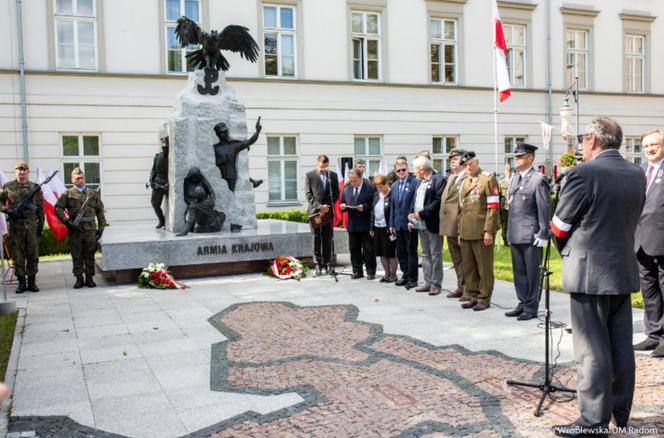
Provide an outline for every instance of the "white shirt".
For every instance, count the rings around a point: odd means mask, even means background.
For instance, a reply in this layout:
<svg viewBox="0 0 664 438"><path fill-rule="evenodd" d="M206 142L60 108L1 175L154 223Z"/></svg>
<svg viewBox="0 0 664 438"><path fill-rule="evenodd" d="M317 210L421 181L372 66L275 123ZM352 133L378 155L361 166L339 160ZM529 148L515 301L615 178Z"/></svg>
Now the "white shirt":
<svg viewBox="0 0 664 438"><path fill-rule="evenodd" d="M663 159L658 162L653 164L649 163L647 168L646 166L646 176L648 173L648 169L649 167L653 167L650 180L646 190L648 190L653 183L656 178L657 180L658 173L661 168L662 168L662 164L664 163L664 159Z"/></svg>
<svg viewBox="0 0 664 438"><path fill-rule="evenodd" d="M465 174L467 170L463 169L460 173L456 174L455 185L456 183L457 188L459 188L461 184L461 180Z"/></svg>
<svg viewBox="0 0 664 438"><path fill-rule="evenodd" d="M384 213L384 203L385 195L379 192L379 198L378 202L374 205L374 226L383 228L387 226L386 219Z"/></svg>
<svg viewBox="0 0 664 438"><path fill-rule="evenodd" d="M363 183L362 183L358 186L353 188L352 196L354 197L356 196L355 194L356 192L354 191L357 191L357 196L359 199L359 195L360 195Z"/></svg>
<svg viewBox="0 0 664 438"><path fill-rule="evenodd" d="M520 174L522 178L525 177L528 172L530 172L531 169L533 169L532 165L531 167L526 170L522 172L520 172Z"/></svg>
<svg viewBox="0 0 664 438"><path fill-rule="evenodd" d="M415 213L416 212L422 211L424 208L425 192L429 188L430 182L430 176L429 178L422 180L417 190L416 195L414 209ZM420 229L427 229L422 219L417 224L415 224L415 228Z"/></svg>

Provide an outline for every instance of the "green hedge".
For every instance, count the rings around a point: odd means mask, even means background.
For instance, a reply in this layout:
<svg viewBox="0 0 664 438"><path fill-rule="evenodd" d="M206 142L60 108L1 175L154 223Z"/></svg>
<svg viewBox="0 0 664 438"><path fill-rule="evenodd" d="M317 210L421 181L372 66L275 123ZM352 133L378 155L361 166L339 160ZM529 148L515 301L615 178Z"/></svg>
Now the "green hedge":
<svg viewBox="0 0 664 438"><path fill-rule="evenodd" d="M295 210L283 210L263 212L257 212L257 219L273 219L284 220L303 223L308 223L308 215L306 210L293 209Z"/></svg>

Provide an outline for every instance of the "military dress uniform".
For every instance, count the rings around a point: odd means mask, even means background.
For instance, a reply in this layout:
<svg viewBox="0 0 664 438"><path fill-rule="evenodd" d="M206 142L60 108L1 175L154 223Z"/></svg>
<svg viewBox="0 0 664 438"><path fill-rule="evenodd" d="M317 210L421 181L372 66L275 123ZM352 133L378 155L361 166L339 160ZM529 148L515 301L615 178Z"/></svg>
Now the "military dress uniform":
<svg viewBox="0 0 664 438"><path fill-rule="evenodd" d="M440 235L445 236L457 279L457 288L446 296L449 298L458 298L462 296L465 288L465 284L461 260L461 251L458 240L459 191L466 173L465 171L458 175L451 175L448 183L445 187L441 196L440 217Z"/></svg>
<svg viewBox="0 0 664 438"><path fill-rule="evenodd" d="M501 235L504 245L509 246L509 243L507 238L507 234L509 215L509 202L508 204L509 193L508 195L511 178L507 176L503 176L498 183L499 187L500 201L500 211L501 231Z"/></svg>
<svg viewBox="0 0 664 438"><path fill-rule="evenodd" d="M39 238L44 226L44 199L40 189L33 195L30 206L24 210L24 214L19 217L11 217L10 212L17 207L28 194L38 186L28 180L25 184L15 180L6 183L0 192L0 211L8 214L10 245L16 273L19 283L16 293L23 293L26 289L35 292L40 291L36 284L36 275L38 271L39 253ZM6 202L7 206L3 207Z"/></svg>
<svg viewBox="0 0 664 438"><path fill-rule="evenodd" d="M460 207L458 228L461 250L461 261L467 296L469 300L463 307L478 310L483 310L489 307L494 284L493 264L495 239L495 235L500 225L499 212L499 188L495 177L489 172L484 172L479 169L477 176L468 175L464 178L459 195L459 203ZM487 247L483 241L485 231L494 235L494 242Z"/></svg>
<svg viewBox="0 0 664 438"><path fill-rule="evenodd" d="M104 206L98 192L87 187L81 192L74 186L64 192L57 201L55 208L55 212L58 217L69 229L69 246L73 263L73 273L77 280L74 288L80 288L83 284L83 274L85 274L85 285L89 287L95 287L93 278L95 271L94 258L97 247L97 241L101 236L106 224L104 212ZM88 196L91 196L83 213L78 228L73 223ZM69 219L65 214L66 209L69 214Z"/></svg>

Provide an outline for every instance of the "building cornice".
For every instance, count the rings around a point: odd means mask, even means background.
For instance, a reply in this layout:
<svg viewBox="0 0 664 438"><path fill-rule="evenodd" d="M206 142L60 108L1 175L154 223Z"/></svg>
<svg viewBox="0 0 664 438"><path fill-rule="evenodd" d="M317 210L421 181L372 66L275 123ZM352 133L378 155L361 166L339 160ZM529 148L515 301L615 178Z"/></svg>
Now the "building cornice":
<svg viewBox="0 0 664 438"><path fill-rule="evenodd" d="M467 0L427 0L428 2L437 3L447 3L466 4L467 2Z"/></svg>
<svg viewBox="0 0 664 438"><path fill-rule="evenodd" d="M652 16L647 12L628 10L624 10L619 14L622 21L633 21L650 23L654 22L657 18L657 16Z"/></svg>
<svg viewBox="0 0 664 438"><path fill-rule="evenodd" d="M498 0L497 3L500 8L505 8L532 11L537 8L537 4L527 1L505 0Z"/></svg>
<svg viewBox="0 0 664 438"><path fill-rule="evenodd" d="M560 12L564 15L574 15L581 16L596 17L600 11L596 10L589 6L584 5L570 4L564 4L560 8Z"/></svg>
<svg viewBox="0 0 664 438"><path fill-rule="evenodd" d="M263 83L291 85L314 85L371 87L384 88L398 88L427 89L441 91L493 91L493 87L457 85L442 85L373 82L293 79L258 78L245 77L226 77L227 81L233 83ZM79 72L44 70L26 70L26 76L54 76L75 78L76 77L122 79L141 79L170 80L186 82L188 75L119 73ZM664 98L664 94L612 92L602 91L583 91L584 95L637 97ZM546 93L546 89L528 88L512 88L513 94L520 93L528 93L539 94ZM0 74L18 75L19 71L15 69L0 69ZM554 93L564 93L560 90L553 90Z"/></svg>

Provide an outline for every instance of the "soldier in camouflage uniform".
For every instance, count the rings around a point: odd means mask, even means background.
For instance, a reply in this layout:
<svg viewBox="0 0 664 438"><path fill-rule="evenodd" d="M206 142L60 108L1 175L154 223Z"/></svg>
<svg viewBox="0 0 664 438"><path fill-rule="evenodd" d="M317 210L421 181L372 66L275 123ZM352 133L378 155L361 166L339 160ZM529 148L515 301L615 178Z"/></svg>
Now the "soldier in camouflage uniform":
<svg viewBox="0 0 664 438"><path fill-rule="evenodd" d="M73 272L76 279L74 289L81 289L84 285L91 288L96 286L93 278L95 271L94 258L97 247L97 242L101 237L106 224L103 205L99 193L85 186L85 173L79 168L75 168L71 175L71 180L74 185L63 193L58 200L55 207L55 212L58 217L67 227L69 231L69 245L73 263ZM88 202L80 216L80 222L76 222L83 205L89 197ZM69 212L69 218L65 214L65 210ZM82 277L85 273L85 281Z"/></svg>
<svg viewBox="0 0 664 438"><path fill-rule="evenodd" d="M502 239L505 246L510 246L507 237L507 231L509 210L509 206L507 202L508 197L508 193L511 177L513 174L513 170L507 163L504 169L505 173L504 177L498 182L500 194L500 210L501 232Z"/></svg>
<svg viewBox="0 0 664 438"><path fill-rule="evenodd" d="M6 183L0 192L0 212L6 213L9 224L10 245L16 273L19 284L15 293L22 293L27 290L38 293L39 289L36 284L36 275L38 271L39 253L39 238L44 226L44 201L41 189L32 195L32 199L24 204L20 211L16 211L18 206L38 185L28 180L29 172L28 164L20 162L15 165L16 173L16 180Z"/></svg>
<svg viewBox="0 0 664 438"><path fill-rule="evenodd" d="M165 223L165 219L163 211L161 207L164 198L168 193L168 161L169 139L166 126L161 128L160 137L163 151L155 155L152 168L150 174L149 183L152 190L151 204L158 219L157 229L164 227Z"/></svg>
<svg viewBox="0 0 664 438"><path fill-rule="evenodd" d="M468 152L463 156L461 161L467 165L467 175L464 179L459 194L459 241L461 249L461 260L466 290L461 299L465 303L461 306L466 309L471 308L477 312L489 308L494 284L493 263L495 235L500 225L499 210L499 189L495 176L489 172L482 172L474 152Z"/></svg>

